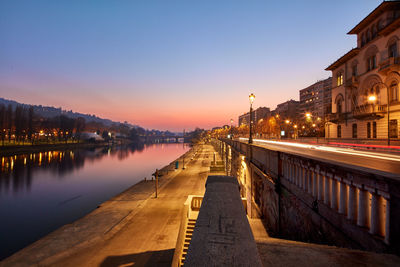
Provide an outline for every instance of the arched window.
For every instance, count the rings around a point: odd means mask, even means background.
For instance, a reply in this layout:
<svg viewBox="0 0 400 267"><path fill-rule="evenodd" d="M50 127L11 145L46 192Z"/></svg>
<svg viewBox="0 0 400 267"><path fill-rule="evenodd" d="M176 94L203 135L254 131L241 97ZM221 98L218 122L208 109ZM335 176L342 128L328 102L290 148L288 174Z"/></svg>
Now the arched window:
<svg viewBox="0 0 400 267"><path fill-rule="evenodd" d="M368 71L372 70L376 68L376 55L377 55L379 50L378 49L375 45L371 45L366 51L364 55L364 59L366 60L366 67L367 71Z"/></svg>
<svg viewBox="0 0 400 267"><path fill-rule="evenodd" d="M337 72L337 86L341 86L343 83L343 72L339 72L338 74Z"/></svg>
<svg viewBox="0 0 400 267"><path fill-rule="evenodd" d="M393 82L390 86L390 96L391 102L397 102L399 100L399 96L397 95L399 94L398 85L396 82Z"/></svg>
<svg viewBox="0 0 400 267"><path fill-rule="evenodd" d="M338 94L335 99L336 109L336 113L342 113L343 111L343 104L344 98L342 94Z"/></svg>
<svg viewBox="0 0 400 267"><path fill-rule="evenodd" d="M388 47L388 53L389 57L397 57L397 42L395 42L391 43Z"/></svg>
<svg viewBox="0 0 400 267"><path fill-rule="evenodd" d="M372 70L376 68L376 56L374 55L370 57L367 60L367 71L368 71Z"/></svg>

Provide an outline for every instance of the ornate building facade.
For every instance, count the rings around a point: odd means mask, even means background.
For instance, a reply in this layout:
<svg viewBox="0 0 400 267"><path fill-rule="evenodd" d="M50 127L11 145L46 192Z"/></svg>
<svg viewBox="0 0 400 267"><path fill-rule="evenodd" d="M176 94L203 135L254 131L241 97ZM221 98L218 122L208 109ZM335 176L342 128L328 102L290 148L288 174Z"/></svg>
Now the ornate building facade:
<svg viewBox="0 0 400 267"><path fill-rule="evenodd" d="M328 118L325 136L329 138L362 139L369 140L385 140L389 139L399 141L400 102L399 97L400 71L399 44L400 32L400 1L384 1L374 10L351 30L347 33L357 35L357 46L330 65L326 70L332 71L332 113Z"/></svg>

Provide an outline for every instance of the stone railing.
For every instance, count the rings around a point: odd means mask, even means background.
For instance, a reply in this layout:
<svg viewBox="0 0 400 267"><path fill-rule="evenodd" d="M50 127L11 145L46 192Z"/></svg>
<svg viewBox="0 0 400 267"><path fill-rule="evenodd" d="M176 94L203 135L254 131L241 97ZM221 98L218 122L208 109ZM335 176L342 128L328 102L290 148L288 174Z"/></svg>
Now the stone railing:
<svg viewBox="0 0 400 267"><path fill-rule="evenodd" d="M376 170L345 164L341 164L320 159L290 154L232 140L223 139L220 143L222 154L225 146L230 146L246 158L250 166L254 165L252 173L256 174L262 172L262 175L258 175L264 182L264 192L272 192L265 189L270 184L279 189L274 191L280 200L276 209L280 211L278 217L290 218L290 207L286 207L288 214L285 215L285 200L288 206L297 204L300 216L304 220L310 221L313 226L303 231L318 231L333 244L382 252L400 252L400 180L398 175L382 172ZM262 203L266 211L271 203ZM295 200L284 197L293 193ZM265 217L274 217L269 214L260 214ZM269 199L268 196L262 196L261 202L265 199ZM293 223L293 228L299 227ZM279 225L280 229L286 225Z"/></svg>

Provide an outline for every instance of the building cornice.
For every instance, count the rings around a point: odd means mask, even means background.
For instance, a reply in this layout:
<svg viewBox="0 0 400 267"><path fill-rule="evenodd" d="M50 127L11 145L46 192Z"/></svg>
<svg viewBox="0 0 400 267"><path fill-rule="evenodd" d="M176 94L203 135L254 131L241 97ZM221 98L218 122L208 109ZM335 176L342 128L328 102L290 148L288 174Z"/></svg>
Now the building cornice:
<svg viewBox="0 0 400 267"><path fill-rule="evenodd" d="M352 49L344 55L338 59L333 63L326 68L325 70L330 70L332 71L352 58L358 54L360 50L359 48L354 48Z"/></svg>
<svg viewBox="0 0 400 267"><path fill-rule="evenodd" d="M395 6L396 7L400 8L400 1L384 1L377 7L368 15L352 29L346 34L357 34L359 33L367 26L382 14L388 10L392 10Z"/></svg>

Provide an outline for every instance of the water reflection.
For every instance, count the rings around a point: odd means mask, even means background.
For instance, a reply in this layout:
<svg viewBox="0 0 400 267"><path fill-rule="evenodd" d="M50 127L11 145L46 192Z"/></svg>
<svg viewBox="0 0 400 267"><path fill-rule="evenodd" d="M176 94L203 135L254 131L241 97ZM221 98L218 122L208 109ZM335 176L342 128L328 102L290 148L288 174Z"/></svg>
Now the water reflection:
<svg viewBox="0 0 400 267"><path fill-rule="evenodd" d="M0 218L4 218L0 222L0 260L8 256L67 223L71 223L92 211L102 203L152 174L156 168L160 168L168 164L190 148L181 144L152 144L150 145L115 147L106 147L89 149L61 150L48 151L44 152L0 157L1 166L0 179Z"/></svg>
<svg viewBox="0 0 400 267"><path fill-rule="evenodd" d="M29 192L31 188L33 173L37 170L47 170L57 178L61 179L73 171L84 167L85 162L94 162L99 160L105 156L116 158L121 161L127 158L132 154L136 152L141 152L145 149L145 144L136 144L134 145L108 147L92 148L73 150L58 150L42 152L1 157L0 184L0 196L9 192L12 190L14 193L23 192Z"/></svg>

